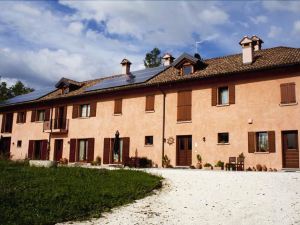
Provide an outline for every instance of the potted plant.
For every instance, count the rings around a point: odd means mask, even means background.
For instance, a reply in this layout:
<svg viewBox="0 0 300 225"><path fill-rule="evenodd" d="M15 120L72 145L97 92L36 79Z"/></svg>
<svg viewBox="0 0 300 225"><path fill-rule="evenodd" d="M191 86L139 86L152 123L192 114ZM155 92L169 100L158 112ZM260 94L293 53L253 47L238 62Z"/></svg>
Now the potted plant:
<svg viewBox="0 0 300 225"><path fill-rule="evenodd" d="M214 168L216 170L223 170L224 168L224 161L223 163L220 159L216 164Z"/></svg>
<svg viewBox="0 0 300 225"><path fill-rule="evenodd" d="M169 160L167 155L164 155L163 157L162 164L163 162L163 167L166 168L170 168L171 167L170 164L170 158Z"/></svg>
<svg viewBox="0 0 300 225"><path fill-rule="evenodd" d="M198 169L202 169L202 159L200 155L201 154L197 154L197 161L198 161L196 165L197 170Z"/></svg>
<svg viewBox="0 0 300 225"><path fill-rule="evenodd" d="M204 166L204 168L202 169L207 170L212 170L212 165L209 163L205 163Z"/></svg>

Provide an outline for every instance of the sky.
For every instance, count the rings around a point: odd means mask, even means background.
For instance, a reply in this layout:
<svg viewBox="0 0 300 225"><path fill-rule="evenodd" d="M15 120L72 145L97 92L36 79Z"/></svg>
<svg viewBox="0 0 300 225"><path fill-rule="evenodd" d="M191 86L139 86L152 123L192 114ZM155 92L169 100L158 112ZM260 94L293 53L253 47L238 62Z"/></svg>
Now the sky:
<svg viewBox="0 0 300 225"><path fill-rule="evenodd" d="M143 61L146 53L157 47L164 53L171 53L175 58L184 52L194 55L196 51L196 42L198 42L198 51L204 59L232 54L241 53L241 48L238 43L245 35L257 35L263 39L264 43L263 48L279 46L300 47L300 1L156 1L63 1L5 1L1 0L0 5L0 70L1 80L11 84L20 79L28 86L38 89L53 85L62 77L82 81L121 73L120 61L125 57L132 62L132 70L144 69Z"/></svg>

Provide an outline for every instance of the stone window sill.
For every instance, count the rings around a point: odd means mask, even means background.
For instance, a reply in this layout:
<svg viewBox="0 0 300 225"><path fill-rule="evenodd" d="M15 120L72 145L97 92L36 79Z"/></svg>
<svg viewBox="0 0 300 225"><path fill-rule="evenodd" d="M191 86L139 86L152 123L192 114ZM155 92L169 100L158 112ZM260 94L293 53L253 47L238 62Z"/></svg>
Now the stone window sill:
<svg viewBox="0 0 300 225"><path fill-rule="evenodd" d="M153 147L153 144L147 144L149 145L145 144L144 147Z"/></svg>
<svg viewBox="0 0 300 225"><path fill-rule="evenodd" d="M217 104L216 107L223 107L230 106L230 104Z"/></svg>
<svg viewBox="0 0 300 225"><path fill-rule="evenodd" d="M177 124L192 123L191 119L190 121L177 121Z"/></svg>
<svg viewBox="0 0 300 225"><path fill-rule="evenodd" d="M148 110L150 111L145 111L145 113L154 113L156 111L154 110Z"/></svg>
<svg viewBox="0 0 300 225"><path fill-rule="evenodd" d="M254 152L254 154L269 154L269 152Z"/></svg>
<svg viewBox="0 0 300 225"><path fill-rule="evenodd" d="M298 102L294 102L296 103L281 103L278 105L282 107L287 106L291 106L298 105Z"/></svg>
<svg viewBox="0 0 300 225"><path fill-rule="evenodd" d="M230 145L230 143L217 143L217 145Z"/></svg>
<svg viewBox="0 0 300 225"><path fill-rule="evenodd" d="M117 116L121 116L123 114L121 113L115 113L112 115Z"/></svg>

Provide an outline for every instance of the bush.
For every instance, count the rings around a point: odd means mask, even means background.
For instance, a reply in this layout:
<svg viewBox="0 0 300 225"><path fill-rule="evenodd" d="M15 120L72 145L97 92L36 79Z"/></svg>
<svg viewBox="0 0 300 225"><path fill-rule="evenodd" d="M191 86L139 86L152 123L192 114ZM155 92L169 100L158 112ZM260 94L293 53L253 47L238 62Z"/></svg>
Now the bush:
<svg viewBox="0 0 300 225"><path fill-rule="evenodd" d="M219 167L224 168L224 162L223 162L219 160L216 164L215 167Z"/></svg>
<svg viewBox="0 0 300 225"><path fill-rule="evenodd" d="M267 171L268 170L266 166L267 165L263 165L262 169L263 171Z"/></svg>
<svg viewBox="0 0 300 225"><path fill-rule="evenodd" d="M170 160L167 155L164 155L163 157L163 161L162 164L163 162L163 167L166 168L170 168Z"/></svg>
<svg viewBox="0 0 300 225"><path fill-rule="evenodd" d="M258 171L262 171L262 166L259 164L256 165L256 170Z"/></svg>
<svg viewBox="0 0 300 225"><path fill-rule="evenodd" d="M63 165L67 165L68 163L68 159L64 158L61 158L59 161L59 163Z"/></svg>
<svg viewBox="0 0 300 225"><path fill-rule="evenodd" d="M211 167L213 166L209 163L205 163L204 166L205 167Z"/></svg>
<svg viewBox="0 0 300 225"><path fill-rule="evenodd" d="M101 157L97 156L95 161L91 162L91 165L94 166L100 166L101 164Z"/></svg>
<svg viewBox="0 0 300 225"><path fill-rule="evenodd" d="M251 167L249 167L245 170L248 171L252 171Z"/></svg>
<svg viewBox="0 0 300 225"><path fill-rule="evenodd" d="M199 164L200 163L202 162L202 158L200 154L197 154L197 158Z"/></svg>
<svg viewBox="0 0 300 225"><path fill-rule="evenodd" d="M151 160L146 157L141 157L143 158L139 158L139 167L142 168L151 168L152 166L152 160Z"/></svg>

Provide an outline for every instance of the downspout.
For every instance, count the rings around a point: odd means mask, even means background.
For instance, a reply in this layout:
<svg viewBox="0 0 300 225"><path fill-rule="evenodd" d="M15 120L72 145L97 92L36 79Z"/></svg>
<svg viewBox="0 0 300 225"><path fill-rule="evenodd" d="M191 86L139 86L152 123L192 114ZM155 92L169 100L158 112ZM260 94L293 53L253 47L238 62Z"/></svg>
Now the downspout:
<svg viewBox="0 0 300 225"><path fill-rule="evenodd" d="M48 154L48 160L50 160L50 151L51 147L50 149L51 144L51 140L52 126L52 121L53 109L53 105L51 108L50 115L50 119L49 117L50 121L50 131L48 139L48 150L47 148Z"/></svg>
<svg viewBox="0 0 300 225"><path fill-rule="evenodd" d="M163 114L162 129L162 159L161 157L162 163L162 167L163 165L163 161L165 146L165 111L166 97L166 93L159 87L159 83L158 86L158 88L163 95Z"/></svg>

